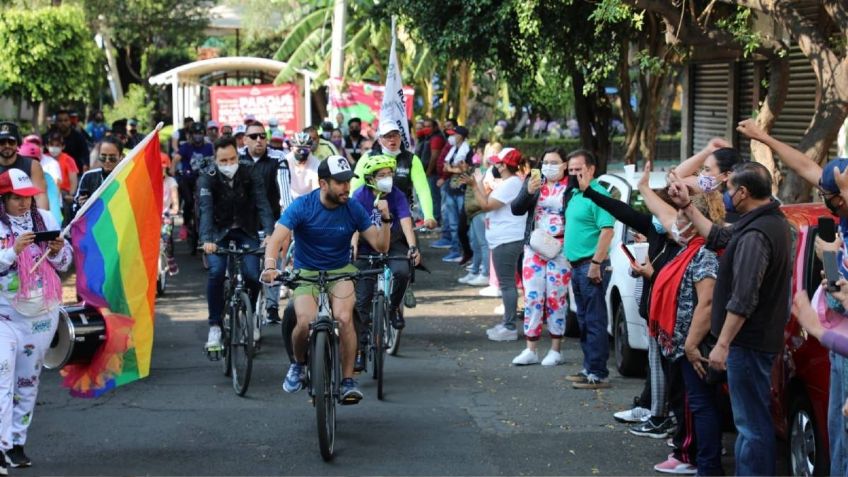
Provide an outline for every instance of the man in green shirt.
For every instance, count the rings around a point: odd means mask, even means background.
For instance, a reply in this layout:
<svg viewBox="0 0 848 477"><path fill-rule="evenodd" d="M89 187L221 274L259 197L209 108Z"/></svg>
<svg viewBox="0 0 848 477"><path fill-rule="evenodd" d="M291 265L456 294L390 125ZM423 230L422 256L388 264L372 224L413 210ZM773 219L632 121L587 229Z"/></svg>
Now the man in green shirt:
<svg viewBox="0 0 848 477"><path fill-rule="evenodd" d="M607 363L609 352L607 326L608 320L605 299L606 289L610 279L608 256L615 220L610 214L585 197L576 186L571 193L565 213L564 253L572 267L572 288L576 302L581 347L584 355L583 370L567 378L577 389L596 389L609 387ZM596 160L590 151L578 150L568 154L568 169L571 183L575 184L578 176L594 176L596 169ZM610 195L596 180L591 180L590 187L605 195Z"/></svg>

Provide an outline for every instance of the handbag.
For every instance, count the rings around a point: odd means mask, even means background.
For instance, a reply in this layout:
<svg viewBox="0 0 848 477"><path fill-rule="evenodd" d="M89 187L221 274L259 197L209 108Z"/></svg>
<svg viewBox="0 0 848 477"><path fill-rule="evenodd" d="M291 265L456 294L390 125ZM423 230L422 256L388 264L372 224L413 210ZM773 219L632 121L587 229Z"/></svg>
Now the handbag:
<svg viewBox="0 0 848 477"><path fill-rule="evenodd" d="M543 230L537 228L532 231L530 236L529 245L532 250L548 260L552 260L561 254L562 244L555 238Z"/></svg>

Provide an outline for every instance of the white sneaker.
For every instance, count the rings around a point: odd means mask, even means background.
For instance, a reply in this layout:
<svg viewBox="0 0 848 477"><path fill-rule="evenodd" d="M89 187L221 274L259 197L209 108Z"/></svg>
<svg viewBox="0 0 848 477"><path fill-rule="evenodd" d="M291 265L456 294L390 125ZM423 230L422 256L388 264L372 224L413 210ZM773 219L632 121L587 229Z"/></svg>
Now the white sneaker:
<svg viewBox="0 0 848 477"><path fill-rule="evenodd" d="M261 327L255 324L253 332L253 340L256 344L257 343L262 340L261 339Z"/></svg>
<svg viewBox="0 0 848 477"><path fill-rule="evenodd" d="M497 305L494 309L493 313L496 315L502 315L504 314L504 310L505 308L503 304Z"/></svg>
<svg viewBox="0 0 848 477"><path fill-rule="evenodd" d="M222 348L221 337L221 330L220 326L214 325L209 327L209 332L208 337L206 345L207 350L219 350Z"/></svg>
<svg viewBox="0 0 848 477"><path fill-rule="evenodd" d="M489 297L501 297L501 293L498 287L488 286L480 290L479 293L480 296Z"/></svg>
<svg viewBox="0 0 848 477"><path fill-rule="evenodd" d="M562 357L560 352L551 349L546 355L544 359L542 360L541 365L544 366L555 366L563 363Z"/></svg>
<svg viewBox="0 0 848 477"><path fill-rule="evenodd" d="M468 265L464 267L467 272L471 272L473 269L473 264L468 264Z"/></svg>
<svg viewBox="0 0 848 477"><path fill-rule="evenodd" d="M539 358L536 352L533 351L528 348L524 350L517 356L512 360L512 364L518 366L523 366L528 365L539 364Z"/></svg>
<svg viewBox="0 0 848 477"><path fill-rule="evenodd" d="M470 280L478 278L477 277L477 275L473 273L469 272L464 276L458 279L458 283L463 284L468 284Z"/></svg>
<svg viewBox="0 0 848 477"><path fill-rule="evenodd" d="M614 413L614 419L619 422L624 423L637 423L644 422L651 417L651 410L638 406L631 409Z"/></svg>
<svg viewBox="0 0 848 477"><path fill-rule="evenodd" d="M501 324L496 326L490 333L487 332L489 339L493 341L518 341L518 333L516 328L511 330L505 327Z"/></svg>
<svg viewBox="0 0 848 477"><path fill-rule="evenodd" d="M476 275L475 277L468 280L465 284L472 286L488 286L489 281L489 277L484 275Z"/></svg>

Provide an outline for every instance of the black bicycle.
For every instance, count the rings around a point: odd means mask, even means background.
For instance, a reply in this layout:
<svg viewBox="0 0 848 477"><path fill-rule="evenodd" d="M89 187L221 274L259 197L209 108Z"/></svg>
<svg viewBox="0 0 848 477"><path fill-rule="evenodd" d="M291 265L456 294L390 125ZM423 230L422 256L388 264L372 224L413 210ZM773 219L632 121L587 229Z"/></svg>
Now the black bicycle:
<svg viewBox="0 0 848 477"><path fill-rule="evenodd" d="M224 376L231 376L234 391L240 396L245 396L250 381L255 350L253 309L244 278L241 272L241 263L245 258L264 254L264 247L251 249L244 247L240 248L231 240L227 249L219 249L214 254L227 256L227 273L224 286L225 308L222 324L221 349L207 349L211 360L221 360Z"/></svg>
<svg viewBox="0 0 848 477"><path fill-rule="evenodd" d="M385 356L387 352L394 356L397 352L401 331L396 329L391 325L390 316L390 300L395 281L389 262L395 260L403 260L409 262L411 274L414 269L414 262L406 255L391 256L386 254L377 254L375 255L360 255L358 259L368 262L370 267L383 266L375 271L379 272L376 278L376 284L373 294L371 312L371 328L368 337L368 359L372 365L372 378L377 381L377 398L382 401L384 394L384 372ZM397 312L402 314L403 304L402 303Z"/></svg>
<svg viewBox="0 0 848 477"><path fill-rule="evenodd" d="M306 387L315 407L320 451L323 459L328 462L333 457L335 433L335 404L343 404L340 391L342 376L339 346L339 325L332 313L329 288L332 283L344 280L355 280L369 276L381 275L382 269L360 272L333 274L321 270L316 277L302 277L297 272L293 275L279 277L278 281L291 288L296 288L300 284L315 284L318 289L318 314L309 326L307 353L307 372Z"/></svg>

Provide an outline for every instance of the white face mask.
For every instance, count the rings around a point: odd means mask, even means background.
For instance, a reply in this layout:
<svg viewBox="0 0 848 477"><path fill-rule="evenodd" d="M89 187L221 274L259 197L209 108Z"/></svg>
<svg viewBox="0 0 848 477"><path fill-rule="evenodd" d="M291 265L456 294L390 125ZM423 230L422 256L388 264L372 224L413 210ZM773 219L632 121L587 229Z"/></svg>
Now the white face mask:
<svg viewBox="0 0 848 477"><path fill-rule="evenodd" d="M48 152L51 156L56 157L60 155L62 151L62 147L50 146L48 148Z"/></svg>
<svg viewBox="0 0 848 477"><path fill-rule="evenodd" d="M448 137L448 142L451 146L455 146L456 144L456 137L453 135L452 135Z"/></svg>
<svg viewBox="0 0 848 477"><path fill-rule="evenodd" d="M549 164L543 164L541 167L541 171L544 176L549 180L555 182L562 178L562 170L559 165Z"/></svg>
<svg viewBox="0 0 848 477"><path fill-rule="evenodd" d="M399 149L395 151L387 150L389 149L384 148L382 152L384 154L391 157L397 157L401 152L401 150Z"/></svg>
<svg viewBox="0 0 848 477"><path fill-rule="evenodd" d="M385 178L378 179L375 184L375 188L379 191L385 193L389 193L392 191L393 183L393 177L383 177Z"/></svg>
<svg viewBox="0 0 848 477"><path fill-rule="evenodd" d="M238 162L232 165L228 165L224 166L220 165L217 166L219 171L227 178L232 179L236 173L239 167Z"/></svg>
<svg viewBox="0 0 848 477"><path fill-rule="evenodd" d="M692 222L690 222L685 226L681 229L678 228L677 221L672 226L671 233L673 240L684 247L689 241L691 237L684 237L683 235L688 229L692 227Z"/></svg>

